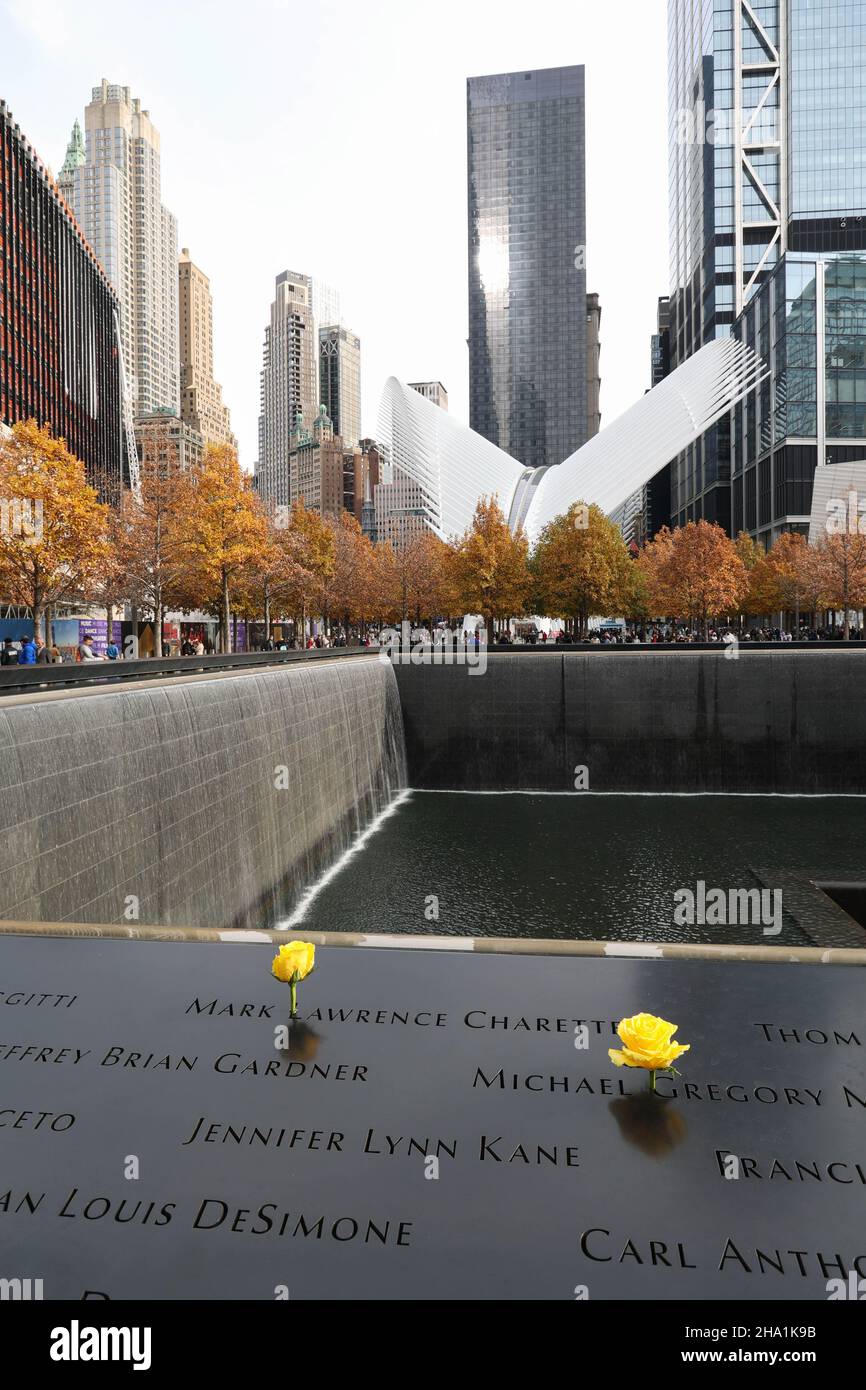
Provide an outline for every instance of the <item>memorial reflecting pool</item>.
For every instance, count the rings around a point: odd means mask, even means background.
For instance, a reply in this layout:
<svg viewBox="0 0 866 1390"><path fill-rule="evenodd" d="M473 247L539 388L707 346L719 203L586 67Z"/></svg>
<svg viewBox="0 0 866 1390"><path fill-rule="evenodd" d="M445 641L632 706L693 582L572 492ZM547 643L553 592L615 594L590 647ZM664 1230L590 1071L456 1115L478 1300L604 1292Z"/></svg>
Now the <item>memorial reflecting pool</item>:
<svg viewBox="0 0 866 1390"><path fill-rule="evenodd" d="M742 943L756 945L809 945L817 940L799 923L809 919L810 877L825 882L864 880L866 798L803 797L474 794L408 792L355 852L320 882L281 924L300 930L547 938ZM772 925L773 890L781 889L780 931L765 932L761 921L728 921L723 925L674 920L676 889L690 889L698 897L698 880L709 890L765 888L766 924ZM843 920L838 941L821 936L820 944L855 945Z"/></svg>

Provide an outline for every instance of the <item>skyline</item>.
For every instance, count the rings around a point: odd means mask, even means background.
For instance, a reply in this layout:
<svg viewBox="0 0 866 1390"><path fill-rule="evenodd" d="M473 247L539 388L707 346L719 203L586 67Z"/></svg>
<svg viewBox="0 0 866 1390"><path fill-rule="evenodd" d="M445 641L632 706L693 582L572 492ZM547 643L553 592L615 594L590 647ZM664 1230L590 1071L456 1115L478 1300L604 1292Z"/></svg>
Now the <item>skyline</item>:
<svg viewBox="0 0 866 1390"><path fill-rule="evenodd" d="M340 288L344 323L362 339L363 431L376 434L380 392L390 374L405 380L443 380L456 418L468 422L465 97L468 76L571 62L587 67L588 288L602 296L602 425L630 406L649 385L649 346L658 295L668 291L665 21L663 4L628 0L634 56L618 54L623 15L601 15L545 2L537 10L536 38L524 37L525 17L516 4L474 6L470 16L447 0L431 27L388 2L362 14L343 0L328 0L313 13L294 15L281 0L251 0L243 26L227 8L193 3L179 12L160 2L149 9L146 24L131 5L117 5L109 32L98 0L84 0L71 12L54 0L4 0L0 9L7 41L3 92L16 120L56 178L74 121L101 77L132 88L162 134L163 199L178 217L180 243L210 278L215 312L215 372L230 408L245 470L256 461L261 352L275 275L291 266ZM233 68L234 53L252 30L268 36L243 74Z"/></svg>

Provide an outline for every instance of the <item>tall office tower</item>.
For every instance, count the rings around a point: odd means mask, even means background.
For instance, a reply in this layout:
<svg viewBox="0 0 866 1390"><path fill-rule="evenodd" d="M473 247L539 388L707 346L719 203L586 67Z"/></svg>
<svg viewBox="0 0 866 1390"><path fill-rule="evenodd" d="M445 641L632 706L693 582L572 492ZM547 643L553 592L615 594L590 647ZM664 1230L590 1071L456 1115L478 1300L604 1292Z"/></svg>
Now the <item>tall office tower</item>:
<svg viewBox="0 0 866 1390"><path fill-rule="evenodd" d="M138 99L131 99L130 88L109 84L104 78L85 110L86 161L73 169L71 185L75 215L118 295L125 371L131 386L133 412L144 417L164 408L179 413L177 230L175 217L161 203L160 136Z"/></svg>
<svg viewBox="0 0 866 1390"><path fill-rule="evenodd" d="M408 383L411 388L444 410L448 411L448 393L440 381Z"/></svg>
<svg viewBox="0 0 866 1390"><path fill-rule="evenodd" d="M303 276L309 288L312 313L317 332L321 328L331 325L341 325L342 319L340 294L335 288L316 277Z"/></svg>
<svg viewBox="0 0 866 1390"><path fill-rule="evenodd" d="M587 339L586 362L587 420L587 438L591 438L599 432L601 425L600 392L601 388L600 363L601 345L600 337L601 311L599 295L593 293L586 296L586 317Z"/></svg>
<svg viewBox="0 0 866 1390"><path fill-rule="evenodd" d="M302 429L310 430L317 415L318 367L318 338L312 310L312 287L310 277L285 271L276 277L275 295L265 333L259 419L258 459L255 467L256 487L263 498L278 505L290 506L290 438L299 421Z"/></svg>
<svg viewBox="0 0 866 1390"><path fill-rule="evenodd" d="M351 447L359 440L361 432L361 384L360 339L342 326L325 326L319 328L319 402L332 422L335 434L340 436L345 447Z"/></svg>
<svg viewBox="0 0 866 1390"><path fill-rule="evenodd" d="M558 464L587 440L584 99L584 67L575 66L471 78L467 83L470 408L470 426L528 467Z"/></svg>
<svg viewBox="0 0 866 1390"><path fill-rule="evenodd" d="M866 179L866 116L861 99L864 83L864 0L762 0L670 0L671 367L675 367L707 340L732 333L754 345L772 370L770 379L672 467L672 518L677 523L699 515L757 535L769 545L782 529L806 529L815 467L866 454L866 257Z"/></svg>
<svg viewBox="0 0 866 1390"><path fill-rule="evenodd" d="M214 381L213 350L213 304L208 277L192 262L187 248L182 248L178 266L179 288L180 363L181 418L204 438L205 443L237 445L231 430L230 413L222 400L222 388Z"/></svg>
<svg viewBox="0 0 866 1390"><path fill-rule="evenodd" d="M31 418L65 439L70 450L85 463L88 479L106 502L119 503L122 484L129 484L129 460L126 452L119 362L116 295L65 202L4 102L0 100L0 301L0 427Z"/></svg>

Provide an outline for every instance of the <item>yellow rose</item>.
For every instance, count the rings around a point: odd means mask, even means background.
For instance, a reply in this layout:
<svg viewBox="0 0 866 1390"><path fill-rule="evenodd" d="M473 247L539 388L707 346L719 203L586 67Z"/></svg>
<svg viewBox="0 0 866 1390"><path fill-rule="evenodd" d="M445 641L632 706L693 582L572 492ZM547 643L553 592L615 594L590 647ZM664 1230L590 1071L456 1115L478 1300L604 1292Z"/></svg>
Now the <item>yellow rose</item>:
<svg viewBox="0 0 866 1390"><path fill-rule="evenodd" d="M280 947L279 952L272 962L272 973L279 980L285 983L290 983L295 975L300 982L314 969L315 945L308 942L294 941Z"/></svg>
<svg viewBox="0 0 866 1390"><path fill-rule="evenodd" d="M669 1069L678 1056L689 1050L690 1046L673 1042L672 1038L678 1026L650 1014L643 1013L620 1021L617 1031L623 1045L622 1050L609 1049L609 1056L615 1065L641 1068L652 1071Z"/></svg>

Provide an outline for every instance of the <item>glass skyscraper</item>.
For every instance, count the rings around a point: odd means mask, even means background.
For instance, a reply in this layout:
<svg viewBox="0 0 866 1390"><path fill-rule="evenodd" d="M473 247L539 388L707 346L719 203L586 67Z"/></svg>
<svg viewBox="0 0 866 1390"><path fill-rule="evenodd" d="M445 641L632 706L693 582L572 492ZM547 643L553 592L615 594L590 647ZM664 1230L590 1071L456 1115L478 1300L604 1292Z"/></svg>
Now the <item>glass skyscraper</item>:
<svg viewBox="0 0 866 1390"><path fill-rule="evenodd" d="M866 253L866 209L866 0L669 0L671 354L673 367L711 338L733 333L757 348L771 369L771 377L722 424L672 464L672 511L674 525L704 516L736 533L744 528L770 544L783 529L806 530L815 466L866 456Z"/></svg>
<svg viewBox="0 0 866 1390"><path fill-rule="evenodd" d="M558 464L587 440L587 344L584 69L582 65L470 78L467 85L470 408L470 427L529 467Z"/></svg>

